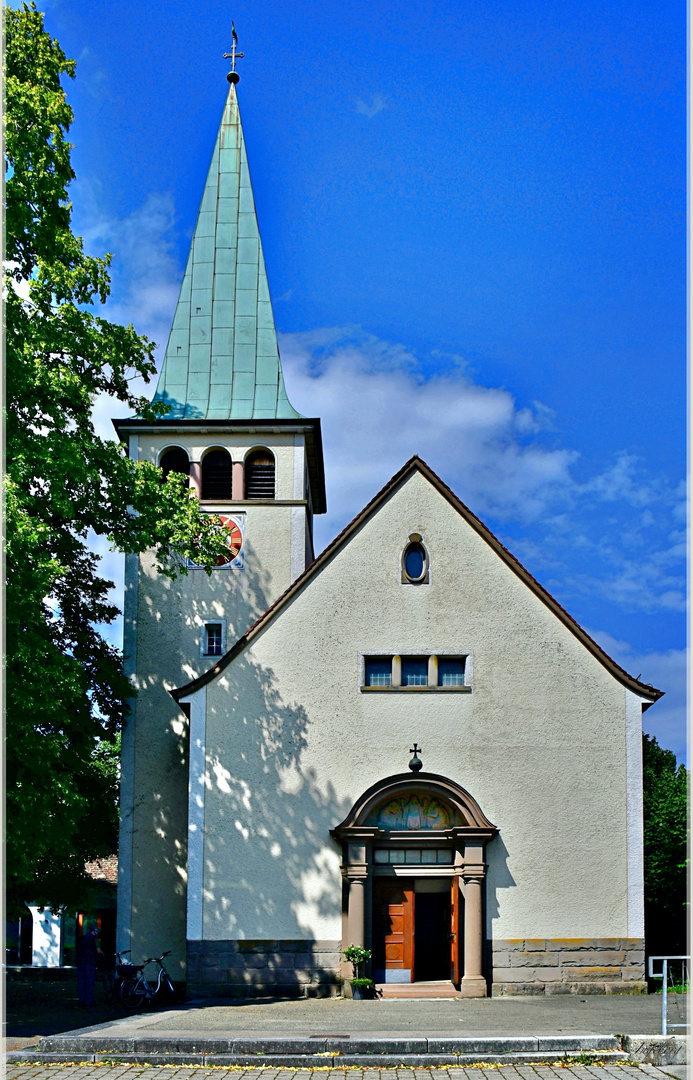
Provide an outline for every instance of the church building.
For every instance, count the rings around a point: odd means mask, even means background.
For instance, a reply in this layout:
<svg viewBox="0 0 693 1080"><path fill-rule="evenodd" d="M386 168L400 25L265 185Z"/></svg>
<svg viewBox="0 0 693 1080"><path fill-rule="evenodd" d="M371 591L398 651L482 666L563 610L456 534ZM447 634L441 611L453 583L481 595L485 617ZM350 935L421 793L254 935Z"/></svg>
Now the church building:
<svg viewBox="0 0 693 1080"><path fill-rule="evenodd" d="M327 510L320 421L294 410L285 390L233 72L156 393L170 411L155 422L133 419L113 421L131 457L186 474L203 510L220 517L228 533L228 557L209 575L195 566L174 581L157 574L153 555L126 557L124 654L136 693L123 735L117 945L139 960L172 949L171 973L196 996L348 993L352 970L340 954L353 942L373 951L368 972L387 996L435 989L436 995L639 992L644 989L641 714L662 695L618 666L422 460L413 456L316 559L313 547L313 517Z"/></svg>

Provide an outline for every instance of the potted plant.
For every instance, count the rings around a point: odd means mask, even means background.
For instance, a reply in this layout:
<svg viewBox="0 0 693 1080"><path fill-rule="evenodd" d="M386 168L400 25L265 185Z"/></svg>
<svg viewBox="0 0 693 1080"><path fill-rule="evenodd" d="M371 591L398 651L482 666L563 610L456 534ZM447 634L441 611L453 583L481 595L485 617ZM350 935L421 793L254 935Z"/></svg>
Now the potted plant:
<svg viewBox="0 0 693 1080"><path fill-rule="evenodd" d="M362 946L351 944L343 952L344 958L353 965L354 978L350 981L353 999L358 1000L375 997L375 984L373 980L362 976L362 968L366 961L371 958L372 952Z"/></svg>
<svg viewBox="0 0 693 1080"><path fill-rule="evenodd" d="M352 998L356 1000L371 999L375 998L375 984L373 980L369 978L354 978L350 983L352 990Z"/></svg>

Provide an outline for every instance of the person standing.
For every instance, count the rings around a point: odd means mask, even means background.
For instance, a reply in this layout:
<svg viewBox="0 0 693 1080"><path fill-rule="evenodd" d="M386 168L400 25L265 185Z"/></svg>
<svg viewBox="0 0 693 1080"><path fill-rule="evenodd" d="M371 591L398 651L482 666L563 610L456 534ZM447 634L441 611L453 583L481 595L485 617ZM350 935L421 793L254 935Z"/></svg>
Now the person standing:
<svg viewBox="0 0 693 1080"><path fill-rule="evenodd" d="M76 959L77 973L78 1000L80 1008L93 1005L94 988L97 965L97 955L103 955L97 943L99 939L99 930L94 928L88 931L79 938L77 945Z"/></svg>

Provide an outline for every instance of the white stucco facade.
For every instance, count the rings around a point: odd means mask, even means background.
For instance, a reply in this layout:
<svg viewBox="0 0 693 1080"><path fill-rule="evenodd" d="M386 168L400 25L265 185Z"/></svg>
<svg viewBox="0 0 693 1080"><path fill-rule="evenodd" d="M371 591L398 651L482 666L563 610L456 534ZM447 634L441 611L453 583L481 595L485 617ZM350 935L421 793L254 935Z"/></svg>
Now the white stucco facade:
<svg viewBox="0 0 693 1080"><path fill-rule="evenodd" d="M470 793L498 831L485 847L484 943L539 941L609 948L609 963L586 954L580 971L602 972L607 989L619 963L634 985L642 966L636 944L642 937L641 707L653 698L626 688L614 664L580 638L572 621L493 547L421 469L414 467L306 576L211 679L185 687L179 700L190 705L191 740L188 827L188 942L216 944L303 941L345 945L345 907L340 845L329 835L368 787L405 768L414 739L422 746L426 771L447 777ZM363 685L364 656L467 656L464 692L443 693L428 687L374 692ZM426 585L402 584L401 556L411 534L420 534L429 556L429 579Z"/></svg>

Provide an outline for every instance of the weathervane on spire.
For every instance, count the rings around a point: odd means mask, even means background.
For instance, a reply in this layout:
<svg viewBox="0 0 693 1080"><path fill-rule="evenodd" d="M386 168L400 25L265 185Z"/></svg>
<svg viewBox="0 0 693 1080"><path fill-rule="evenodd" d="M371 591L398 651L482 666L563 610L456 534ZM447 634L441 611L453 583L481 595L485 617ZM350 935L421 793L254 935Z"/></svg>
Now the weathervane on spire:
<svg viewBox="0 0 693 1080"><path fill-rule="evenodd" d="M239 81L240 77L235 69L236 59L244 57L244 53L235 51L239 40L232 20L232 49L230 53L223 53L225 59L231 59L231 69L227 75L227 80L231 83L236 85Z"/></svg>

